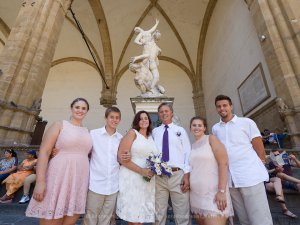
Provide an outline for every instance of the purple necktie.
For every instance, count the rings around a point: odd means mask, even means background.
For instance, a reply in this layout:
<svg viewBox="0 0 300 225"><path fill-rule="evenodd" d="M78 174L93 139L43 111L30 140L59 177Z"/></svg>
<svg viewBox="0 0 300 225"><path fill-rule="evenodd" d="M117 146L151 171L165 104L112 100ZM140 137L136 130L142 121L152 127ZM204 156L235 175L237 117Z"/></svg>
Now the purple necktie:
<svg viewBox="0 0 300 225"><path fill-rule="evenodd" d="M169 144L168 131L167 129L169 128L168 125L165 125L165 130L163 136L162 152L162 161L167 162L169 161Z"/></svg>

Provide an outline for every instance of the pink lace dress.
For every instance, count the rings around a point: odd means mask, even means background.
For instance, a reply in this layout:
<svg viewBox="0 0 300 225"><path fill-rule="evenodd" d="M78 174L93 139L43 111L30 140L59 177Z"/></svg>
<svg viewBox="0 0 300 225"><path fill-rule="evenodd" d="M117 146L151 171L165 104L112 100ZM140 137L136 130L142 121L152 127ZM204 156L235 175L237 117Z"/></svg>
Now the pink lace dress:
<svg viewBox="0 0 300 225"><path fill-rule="evenodd" d="M211 147L209 143L209 137L210 136L206 135L192 145L192 149L190 157L190 165L192 169L190 176L190 204L192 213L198 214L204 217L224 216L227 217L233 216L233 210L229 191L227 186L226 194L227 200L227 207L223 212L218 209L216 204L214 200L215 196L218 191L218 165L213 153Z"/></svg>
<svg viewBox="0 0 300 225"><path fill-rule="evenodd" d="M46 193L43 201L38 202L32 198L26 211L26 216L48 219L58 219L66 216L71 216L75 214L81 214L85 213L86 199L88 187L89 171L89 164L88 155L92 147L92 140L87 128L75 126L67 121L63 121L63 126L58 137L55 147L58 149L58 154L53 158L49 162L46 177Z"/></svg>

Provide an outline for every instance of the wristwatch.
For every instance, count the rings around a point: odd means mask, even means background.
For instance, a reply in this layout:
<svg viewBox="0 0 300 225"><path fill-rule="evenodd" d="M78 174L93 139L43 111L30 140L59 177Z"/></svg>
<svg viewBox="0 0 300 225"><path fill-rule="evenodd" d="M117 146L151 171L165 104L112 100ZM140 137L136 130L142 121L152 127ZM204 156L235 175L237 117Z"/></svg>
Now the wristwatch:
<svg viewBox="0 0 300 225"><path fill-rule="evenodd" d="M219 189L217 190L221 193L225 193L225 190L223 189Z"/></svg>

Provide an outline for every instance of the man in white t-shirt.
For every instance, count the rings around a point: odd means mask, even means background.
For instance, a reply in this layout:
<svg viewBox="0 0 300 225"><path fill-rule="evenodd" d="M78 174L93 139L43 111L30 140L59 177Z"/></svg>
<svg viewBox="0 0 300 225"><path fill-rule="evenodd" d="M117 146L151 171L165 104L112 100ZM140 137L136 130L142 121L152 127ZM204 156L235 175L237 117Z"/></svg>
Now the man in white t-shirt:
<svg viewBox="0 0 300 225"><path fill-rule="evenodd" d="M120 141L121 141L122 135L116 131L118 125L121 119L121 111L116 107L110 107L106 109L105 116L106 125L101 128L95 129L90 132L93 142L93 148L91 153L90 166L90 173L89 188L87 198L86 213L83 222L84 225L106 225L110 224L110 220L114 210L119 187L119 168L120 166L117 159L117 154ZM128 155L123 155L123 160L128 160L130 156Z"/></svg>
<svg viewBox="0 0 300 225"><path fill-rule="evenodd" d="M225 145L228 154L229 162L229 182L230 192L234 208L242 225L271 225L273 224L268 202L264 185L264 181L268 181L269 178L268 173L264 165L265 161L265 152L260 132L257 127L254 121L248 118L238 117L232 113L233 108L231 99L227 96L223 95L218 95L215 100L215 104L217 111L221 118L220 122L215 124L212 129L212 133L218 137L221 142Z"/></svg>

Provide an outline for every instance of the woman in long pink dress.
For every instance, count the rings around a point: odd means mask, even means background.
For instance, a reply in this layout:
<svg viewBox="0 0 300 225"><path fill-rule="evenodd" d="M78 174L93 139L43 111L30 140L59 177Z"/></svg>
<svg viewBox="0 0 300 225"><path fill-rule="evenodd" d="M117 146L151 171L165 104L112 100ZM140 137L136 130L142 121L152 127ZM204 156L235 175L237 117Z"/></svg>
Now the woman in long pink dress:
<svg viewBox="0 0 300 225"><path fill-rule="evenodd" d="M233 216L233 212L229 190L227 185L228 159L226 151L223 145L214 135L205 135L206 123L204 119L200 117L193 117L190 123L191 131L196 140L192 145L192 150L190 156L190 165L192 169L190 176L190 200L191 210L195 217L198 224L203 225L225 225L228 217Z"/></svg>
<svg viewBox="0 0 300 225"><path fill-rule="evenodd" d="M26 216L40 218L40 225L46 225L75 224L81 214L85 213L86 196L88 188L89 168L89 164L88 155L92 147L92 141L88 129L82 126L82 121L86 115L89 109L89 104L84 98L77 98L71 104L71 109L72 115L70 121L59 121L51 125L45 134L41 145L37 165L37 178L33 196L26 211ZM53 148L57 148L57 155L49 161L49 158Z"/></svg>

